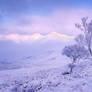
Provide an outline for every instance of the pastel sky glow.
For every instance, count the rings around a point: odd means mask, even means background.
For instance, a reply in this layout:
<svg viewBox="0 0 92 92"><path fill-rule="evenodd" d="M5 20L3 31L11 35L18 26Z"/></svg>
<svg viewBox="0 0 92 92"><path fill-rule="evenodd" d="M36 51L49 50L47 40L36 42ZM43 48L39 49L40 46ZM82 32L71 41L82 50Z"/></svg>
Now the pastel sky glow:
<svg viewBox="0 0 92 92"><path fill-rule="evenodd" d="M90 18L92 18L92 4L91 6L92 1L90 0L0 0L0 38L2 38L2 35L7 35L11 38L13 39L22 35L28 35L26 36L22 36L26 39L30 38L29 37L29 35L35 35L33 34L38 33L42 35L40 36L45 35L54 32L60 33L61 34L70 35L71 37L79 34L80 32L75 27L75 23L79 23L81 18L87 16ZM37 35L36 35L37 37L39 36ZM12 34L14 35L11 35Z"/></svg>
<svg viewBox="0 0 92 92"><path fill-rule="evenodd" d="M0 35L0 40L10 40L17 43L25 42L29 42L32 41L30 42L35 41L48 38L49 39L53 38L58 39L56 38L63 39L73 39L74 37L75 36L70 36L58 33L54 32L52 32L50 33L45 35L39 34L41 33L36 33L31 35L27 35L21 34L23 35L17 34L10 34L4 35Z"/></svg>

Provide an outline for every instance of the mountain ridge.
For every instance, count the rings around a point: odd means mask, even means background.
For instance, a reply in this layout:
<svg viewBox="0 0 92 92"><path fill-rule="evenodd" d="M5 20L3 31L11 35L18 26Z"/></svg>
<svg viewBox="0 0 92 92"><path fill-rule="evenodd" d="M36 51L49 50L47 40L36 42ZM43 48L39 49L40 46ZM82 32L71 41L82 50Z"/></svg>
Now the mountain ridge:
<svg viewBox="0 0 92 92"><path fill-rule="evenodd" d="M43 39L72 39L75 37L73 36L68 35L55 32L50 32L52 33L49 33L45 35L44 35L40 33L35 33L31 35L25 35L21 34L23 35L19 34L14 34L2 35L1 33L0 38L0 40L9 40L13 41L17 43L24 42L28 42L32 41L30 42Z"/></svg>

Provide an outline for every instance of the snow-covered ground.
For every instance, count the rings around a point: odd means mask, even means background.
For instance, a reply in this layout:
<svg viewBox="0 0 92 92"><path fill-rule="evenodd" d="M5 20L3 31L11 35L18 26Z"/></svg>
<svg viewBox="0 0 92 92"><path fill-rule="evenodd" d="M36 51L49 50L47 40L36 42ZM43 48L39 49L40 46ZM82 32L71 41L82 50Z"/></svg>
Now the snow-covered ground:
<svg viewBox="0 0 92 92"><path fill-rule="evenodd" d="M5 51L2 51L1 49L2 54L0 54L0 92L92 92L92 60L91 58L87 59L84 59L78 62L75 67L72 74L68 74L64 75L63 73L69 71L68 65L71 61L71 60L61 54L62 52L62 48L66 45L72 44L74 43L73 40L67 39L60 39L59 37L59 41L56 37L56 39L48 39L40 40L31 44L29 44L25 45L24 43L20 45L20 44L17 45L13 43L7 44L10 45L6 48L9 48L8 52L5 48ZM3 48L4 43L0 42L1 43L3 44L2 47ZM2 57L5 52L6 52L6 54ZM6 41L5 42L6 44Z"/></svg>
<svg viewBox="0 0 92 92"><path fill-rule="evenodd" d="M92 59L86 59L88 60L83 60L77 64L72 74L64 75L61 73L68 71L68 69L67 65L63 66L64 67L59 67L55 68L54 66L53 68L46 66L47 67L42 67L26 68L12 70L8 70L0 71L0 92L92 92Z"/></svg>

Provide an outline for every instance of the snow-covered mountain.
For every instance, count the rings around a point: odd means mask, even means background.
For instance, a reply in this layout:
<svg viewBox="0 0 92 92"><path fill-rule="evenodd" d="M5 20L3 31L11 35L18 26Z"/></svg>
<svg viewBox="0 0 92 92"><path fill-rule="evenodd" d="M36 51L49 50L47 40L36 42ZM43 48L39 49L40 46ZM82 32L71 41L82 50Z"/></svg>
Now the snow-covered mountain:
<svg viewBox="0 0 92 92"><path fill-rule="evenodd" d="M38 33L36 33L29 35L26 34L26 35L21 34L23 35L19 34L12 34L4 35L0 35L0 40L9 40L13 41L17 43L25 42L28 43L26 42L30 43L31 43L35 41L42 40L42 39L47 40L53 39L56 40L54 39L63 40L73 39L74 37L75 36L71 36L59 33L55 32L50 32L52 33L49 33L45 35Z"/></svg>

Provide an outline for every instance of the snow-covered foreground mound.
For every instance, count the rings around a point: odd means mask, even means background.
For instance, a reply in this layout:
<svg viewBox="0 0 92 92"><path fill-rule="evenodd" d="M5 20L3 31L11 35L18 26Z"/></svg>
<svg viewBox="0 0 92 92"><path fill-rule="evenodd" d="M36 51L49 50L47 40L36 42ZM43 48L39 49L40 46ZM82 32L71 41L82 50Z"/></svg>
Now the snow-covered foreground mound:
<svg viewBox="0 0 92 92"><path fill-rule="evenodd" d="M66 71L68 71L68 67L66 65L62 67L52 68L45 68L49 66L44 67L40 67L30 68L22 69L10 70L0 71L0 92L92 92L92 63L92 59L86 59L88 60L83 60L76 65L72 74L65 75L61 74Z"/></svg>

